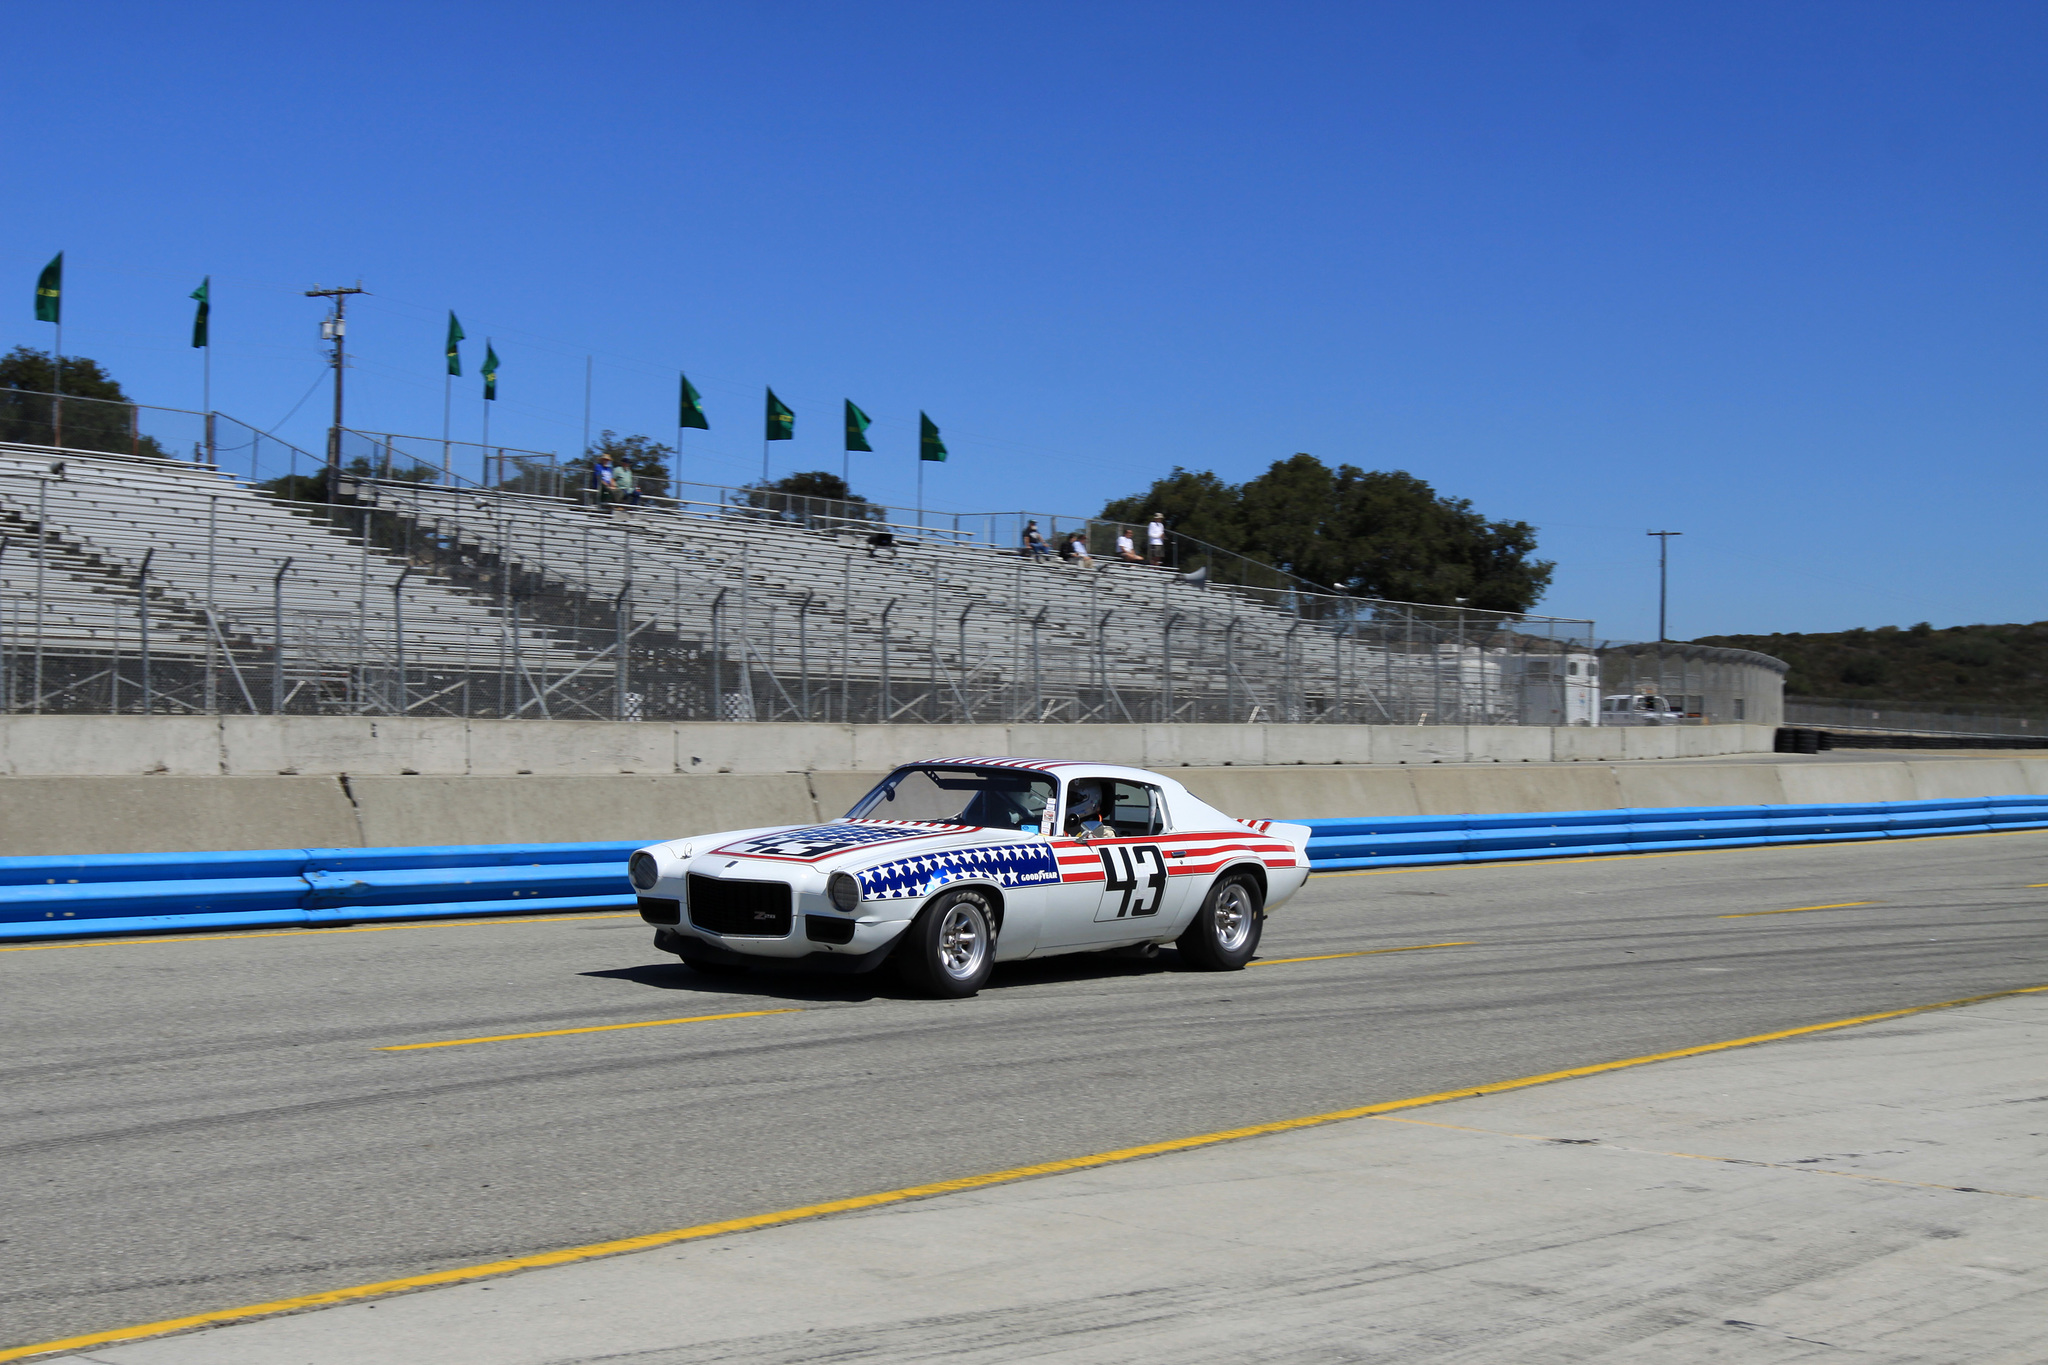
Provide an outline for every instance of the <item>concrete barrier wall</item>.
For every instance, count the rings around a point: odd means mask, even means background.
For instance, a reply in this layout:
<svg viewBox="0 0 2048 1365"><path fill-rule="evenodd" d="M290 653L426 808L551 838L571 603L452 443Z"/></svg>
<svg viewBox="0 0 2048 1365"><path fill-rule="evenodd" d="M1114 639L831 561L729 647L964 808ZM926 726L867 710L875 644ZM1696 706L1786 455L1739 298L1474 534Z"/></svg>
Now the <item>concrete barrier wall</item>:
<svg viewBox="0 0 2048 1365"><path fill-rule="evenodd" d="M0 717L0 776L273 776L680 775L882 771L906 761L937 756L981 754L1086 758L1155 768L1300 765L1606 762L1770 751L1774 731L1758 725L1563 730L1536 727L1255 725L859 726L816 724L645 723L300 717L16 716Z"/></svg>
<svg viewBox="0 0 2048 1365"><path fill-rule="evenodd" d="M139 853L302 847L378 847L657 839L726 829L827 819L842 813L882 775L877 771L706 775L320 776L0 777L0 855ZM1802 804L2048 795L2048 757L2037 759L1906 759L1893 762L1834 762L1417 766L1270 766L1173 769L1192 791L1221 809L1250 818L1314 819L1351 816L1578 811L1669 806Z"/></svg>

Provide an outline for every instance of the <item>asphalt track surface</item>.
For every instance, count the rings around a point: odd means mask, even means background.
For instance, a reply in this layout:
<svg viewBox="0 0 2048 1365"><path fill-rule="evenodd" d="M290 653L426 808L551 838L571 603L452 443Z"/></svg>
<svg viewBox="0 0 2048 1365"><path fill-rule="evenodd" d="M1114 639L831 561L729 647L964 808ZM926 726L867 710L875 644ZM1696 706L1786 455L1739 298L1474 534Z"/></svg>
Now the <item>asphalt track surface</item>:
<svg viewBox="0 0 2048 1365"><path fill-rule="evenodd" d="M1511 1078L2048 981L2048 831L2005 835L1322 876L1269 921L1260 964L1227 976L1093 957L1011 965L974 1001L920 1001L878 978L700 977L654 951L637 917L582 916L79 943L0 949L0 1012L10 1044L0 1075L0 1169L5 1171L0 1346L10 1346ZM401 1045L587 1028L597 1030L390 1052ZM605 1025L773 1010L789 1012L619 1030Z"/></svg>

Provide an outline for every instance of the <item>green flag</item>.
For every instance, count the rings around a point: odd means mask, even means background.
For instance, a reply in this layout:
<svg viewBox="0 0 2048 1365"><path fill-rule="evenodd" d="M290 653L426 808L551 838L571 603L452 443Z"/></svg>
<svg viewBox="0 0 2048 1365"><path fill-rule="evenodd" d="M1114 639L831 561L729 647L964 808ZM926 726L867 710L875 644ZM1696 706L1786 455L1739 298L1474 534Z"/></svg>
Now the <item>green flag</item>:
<svg viewBox="0 0 2048 1365"><path fill-rule="evenodd" d="M210 288L210 275L203 280L201 285L191 293L190 297L198 302L193 327L191 344L193 348L205 348L209 346Z"/></svg>
<svg viewBox="0 0 2048 1365"><path fill-rule="evenodd" d="M462 372L459 349L459 343L467 337L451 309L449 313L449 321L446 345L447 374L451 376L460 376Z"/></svg>
<svg viewBox="0 0 2048 1365"><path fill-rule="evenodd" d="M871 419L850 400L845 400L845 451L873 452L866 438L865 433L871 424Z"/></svg>
<svg viewBox="0 0 2048 1365"><path fill-rule="evenodd" d="M35 320L61 324L61 302L63 255L61 250L40 274L35 293Z"/></svg>
<svg viewBox="0 0 2048 1365"><path fill-rule="evenodd" d="M945 462L948 452L940 437L939 429L921 410L920 422L919 457L921 461Z"/></svg>
<svg viewBox="0 0 2048 1365"><path fill-rule="evenodd" d="M766 396L765 440L772 441L793 439L794 415L792 410L783 404L769 387Z"/></svg>
<svg viewBox="0 0 2048 1365"><path fill-rule="evenodd" d="M499 361L488 339L486 353L481 371L484 381L484 399L489 400L496 400L496 385Z"/></svg>
<svg viewBox="0 0 2048 1365"><path fill-rule="evenodd" d="M680 378L680 399L678 427L709 430L708 420L702 408L701 395L688 380L684 374Z"/></svg>

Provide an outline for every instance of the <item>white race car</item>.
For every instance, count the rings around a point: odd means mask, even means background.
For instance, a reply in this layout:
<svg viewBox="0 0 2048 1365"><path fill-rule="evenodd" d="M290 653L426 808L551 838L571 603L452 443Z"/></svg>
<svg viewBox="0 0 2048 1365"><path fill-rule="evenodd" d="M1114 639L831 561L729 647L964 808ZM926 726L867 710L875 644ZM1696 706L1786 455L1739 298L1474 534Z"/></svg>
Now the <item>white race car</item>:
<svg viewBox="0 0 2048 1365"><path fill-rule="evenodd" d="M1253 959L1266 911L1295 894L1308 877L1308 826L1234 819L1202 802L1172 779L1144 770L1096 763L952 757L907 765L894 771L842 818L824 824L731 831L652 845L632 854L628 872L643 919L657 927L655 945L705 972L774 964L842 972L864 972L892 959L914 986L934 995L958 997L976 994L996 962L1077 952L1127 950L1148 956L1174 942L1184 962L1204 970L1236 970Z"/></svg>

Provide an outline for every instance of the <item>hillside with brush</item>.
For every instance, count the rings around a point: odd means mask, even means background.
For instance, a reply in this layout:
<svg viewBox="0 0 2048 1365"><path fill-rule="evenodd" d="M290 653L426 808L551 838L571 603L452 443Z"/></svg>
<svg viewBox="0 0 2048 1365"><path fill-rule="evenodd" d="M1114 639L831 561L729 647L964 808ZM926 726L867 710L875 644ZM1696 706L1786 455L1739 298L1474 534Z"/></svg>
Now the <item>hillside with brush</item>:
<svg viewBox="0 0 2048 1365"><path fill-rule="evenodd" d="M2048 621L2027 624L1973 625L1936 629L1924 622L1904 629L1890 626L1831 633L1706 636L1695 643L1761 651L1786 661L1791 667L1786 680L1787 695L1938 707L1996 708L2018 712L2048 712Z"/></svg>

